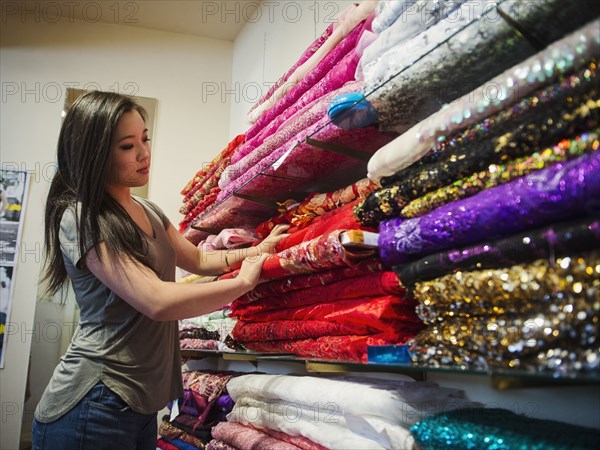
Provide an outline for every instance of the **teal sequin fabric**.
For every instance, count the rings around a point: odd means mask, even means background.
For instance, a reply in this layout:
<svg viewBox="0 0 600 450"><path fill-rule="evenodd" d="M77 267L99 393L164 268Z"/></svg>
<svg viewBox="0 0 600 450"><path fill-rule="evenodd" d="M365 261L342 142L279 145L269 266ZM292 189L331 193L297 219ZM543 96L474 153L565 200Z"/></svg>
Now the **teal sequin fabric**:
<svg viewBox="0 0 600 450"><path fill-rule="evenodd" d="M485 450L571 450L596 449L600 448L600 431L555 421L530 418L505 409L487 408L471 408L451 411L428 418L411 427L411 431L420 450L464 449Z"/></svg>

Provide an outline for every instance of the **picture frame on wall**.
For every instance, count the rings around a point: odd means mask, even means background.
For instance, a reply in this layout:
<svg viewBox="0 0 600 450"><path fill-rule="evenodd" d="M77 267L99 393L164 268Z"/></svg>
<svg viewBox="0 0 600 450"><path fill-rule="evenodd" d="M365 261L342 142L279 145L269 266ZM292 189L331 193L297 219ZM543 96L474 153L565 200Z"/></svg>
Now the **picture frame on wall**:
<svg viewBox="0 0 600 450"><path fill-rule="evenodd" d="M19 250L24 219L29 177L26 171L11 170L2 168L0 172L0 295L0 368L4 368L4 359L7 340L7 331L10 327L10 312L14 294L14 283L19 255Z"/></svg>

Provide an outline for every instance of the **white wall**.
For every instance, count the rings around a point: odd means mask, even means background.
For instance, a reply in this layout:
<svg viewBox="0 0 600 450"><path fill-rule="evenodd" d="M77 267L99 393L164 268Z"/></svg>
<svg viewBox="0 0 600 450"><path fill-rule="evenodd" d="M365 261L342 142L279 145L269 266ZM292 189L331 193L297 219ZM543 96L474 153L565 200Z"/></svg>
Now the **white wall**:
<svg viewBox="0 0 600 450"><path fill-rule="evenodd" d="M252 125L246 120L246 115L252 106L278 79L292 67L306 49L336 18L342 11L352 5L353 1L348 0L334 1L323 0L315 1L284 1L274 2L265 1L261 5L256 15L252 17L239 34L234 41L232 83L226 88L233 93L225 96L231 99L230 138L247 130Z"/></svg>
<svg viewBox="0 0 600 450"><path fill-rule="evenodd" d="M38 328L33 326L37 285L43 241L43 207L54 165L56 147L66 86L113 90L158 99L157 129L153 141L153 161L149 191L149 198L159 204L175 224L183 217L178 212L181 201L180 190L201 166L212 159L227 141L229 126L229 105L216 96L203 96L203 86L231 81L232 43L173 33L155 31L121 25L62 20L56 23L16 15L2 18L0 60L2 91L0 122L0 157L3 167L26 169L33 172L34 178L30 188L21 247L26 249L17 268L12 309L9 319L13 326L9 335L4 369L0 370L1 408L0 448L6 450L17 449L31 340L48 340L48 318L37 318ZM47 377L45 382L32 378L32 394L39 394L47 381Z"/></svg>

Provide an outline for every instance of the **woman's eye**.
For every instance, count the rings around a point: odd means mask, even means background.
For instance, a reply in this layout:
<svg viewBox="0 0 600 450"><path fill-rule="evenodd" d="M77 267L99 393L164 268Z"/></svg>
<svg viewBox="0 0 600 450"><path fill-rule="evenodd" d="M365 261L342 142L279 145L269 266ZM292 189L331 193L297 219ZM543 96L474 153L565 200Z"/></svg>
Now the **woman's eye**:
<svg viewBox="0 0 600 450"><path fill-rule="evenodd" d="M133 144L126 144L128 145L124 145L120 147L123 150L128 150L133 148Z"/></svg>
<svg viewBox="0 0 600 450"><path fill-rule="evenodd" d="M144 142L148 142L152 140L150 139L152 138L146 137L144 138Z"/></svg>

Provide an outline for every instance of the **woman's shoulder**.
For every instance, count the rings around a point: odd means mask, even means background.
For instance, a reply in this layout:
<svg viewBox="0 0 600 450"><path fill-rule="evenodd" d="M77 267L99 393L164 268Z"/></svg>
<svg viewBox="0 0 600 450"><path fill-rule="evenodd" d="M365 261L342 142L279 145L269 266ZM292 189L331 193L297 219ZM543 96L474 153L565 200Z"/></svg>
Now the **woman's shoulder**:
<svg viewBox="0 0 600 450"><path fill-rule="evenodd" d="M157 205L153 202L145 198L137 196L132 197L141 204L148 210L155 213L164 225L165 229L167 228L170 222L168 218L162 209Z"/></svg>

